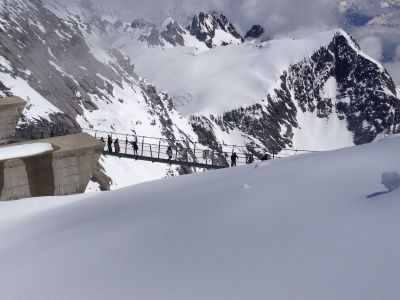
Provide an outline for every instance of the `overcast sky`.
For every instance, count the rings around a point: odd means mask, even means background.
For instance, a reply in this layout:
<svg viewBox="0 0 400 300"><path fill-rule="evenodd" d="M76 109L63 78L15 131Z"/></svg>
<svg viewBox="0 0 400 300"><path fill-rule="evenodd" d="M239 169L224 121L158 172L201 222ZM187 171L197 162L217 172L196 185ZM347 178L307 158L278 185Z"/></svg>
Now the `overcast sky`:
<svg viewBox="0 0 400 300"><path fill-rule="evenodd" d="M182 21L188 17L203 11L211 11L222 12L232 19L235 24L241 31L245 31L255 24L261 24L266 28L267 32L280 33L297 30L301 28L331 27L337 24L338 17L335 0L115 0L111 1L107 0L92 0L112 9L117 8L124 11L128 18L144 17L153 21L162 19L170 14Z"/></svg>
<svg viewBox="0 0 400 300"><path fill-rule="evenodd" d="M269 38L284 36L298 37L321 31L339 27L343 17L337 9L338 0L110 0L78 0L82 1L90 1L112 10L117 10L124 15L125 20L130 21L136 18L143 18L160 24L169 16L176 18L182 25L187 26L193 16L201 11L208 12L213 11L225 14L243 34L254 24L260 24L265 28L266 34ZM363 50L376 59L386 63L398 84L400 84L400 46L399 34L385 34L353 31L352 33L361 45ZM371 14L378 13L379 0L356 0L366 8L368 3Z"/></svg>

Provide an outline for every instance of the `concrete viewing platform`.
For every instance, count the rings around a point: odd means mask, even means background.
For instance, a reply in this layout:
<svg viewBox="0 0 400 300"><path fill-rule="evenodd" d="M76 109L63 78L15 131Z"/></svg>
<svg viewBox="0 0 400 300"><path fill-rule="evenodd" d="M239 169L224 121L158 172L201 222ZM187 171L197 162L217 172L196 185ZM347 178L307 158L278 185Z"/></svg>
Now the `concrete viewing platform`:
<svg viewBox="0 0 400 300"><path fill-rule="evenodd" d="M75 194L84 192L93 174L103 149L104 145L95 138L85 133L77 134L14 144L6 146L0 146L0 200L12 200L30 197L65 195ZM9 156L10 150L15 152L15 158ZM29 148L36 152L29 153ZM43 152L39 151L43 148Z"/></svg>
<svg viewBox="0 0 400 300"><path fill-rule="evenodd" d="M0 144L8 143L10 140L14 132L18 122L22 115L24 109L26 105L25 101L18 97L10 97L6 98L0 98Z"/></svg>

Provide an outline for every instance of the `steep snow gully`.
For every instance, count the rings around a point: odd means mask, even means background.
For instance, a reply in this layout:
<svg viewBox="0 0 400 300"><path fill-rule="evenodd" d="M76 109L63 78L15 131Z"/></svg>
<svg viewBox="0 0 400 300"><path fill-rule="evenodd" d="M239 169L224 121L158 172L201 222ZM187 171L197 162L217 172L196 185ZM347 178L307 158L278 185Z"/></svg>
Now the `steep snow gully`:
<svg viewBox="0 0 400 300"><path fill-rule="evenodd" d="M384 178L384 184L400 171L400 136L395 136L371 144L338 150L304 155L234 168L146 183L112 192L59 199L29 199L18 202L0 204L0 299L9 299L242 299L400 299L400 256L400 189L394 189L389 193L367 197L382 190L381 178L384 173L394 175ZM2 214L14 217L2 218Z"/></svg>

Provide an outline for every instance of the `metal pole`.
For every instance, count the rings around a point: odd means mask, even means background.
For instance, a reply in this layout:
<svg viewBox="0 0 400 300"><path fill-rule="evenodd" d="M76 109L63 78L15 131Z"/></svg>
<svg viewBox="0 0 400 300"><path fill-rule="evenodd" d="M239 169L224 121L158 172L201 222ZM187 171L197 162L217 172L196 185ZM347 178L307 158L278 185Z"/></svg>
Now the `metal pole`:
<svg viewBox="0 0 400 300"><path fill-rule="evenodd" d="M153 158L152 152L152 148L150 143L149 147L150 145L150 150L151 158Z"/></svg>
<svg viewBox="0 0 400 300"><path fill-rule="evenodd" d="M158 152L158 160L160 158L160 154L161 144L161 140L159 141Z"/></svg>
<svg viewBox="0 0 400 300"><path fill-rule="evenodd" d="M126 140L125 143L126 141L125 150L125 154L127 154L128 138L128 136L126 136Z"/></svg>
<svg viewBox="0 0 400 300"><path fill-rule="evenodd" d="M142 157L143 155L144 141L144 136L142 139L141 155Z"/></svg>

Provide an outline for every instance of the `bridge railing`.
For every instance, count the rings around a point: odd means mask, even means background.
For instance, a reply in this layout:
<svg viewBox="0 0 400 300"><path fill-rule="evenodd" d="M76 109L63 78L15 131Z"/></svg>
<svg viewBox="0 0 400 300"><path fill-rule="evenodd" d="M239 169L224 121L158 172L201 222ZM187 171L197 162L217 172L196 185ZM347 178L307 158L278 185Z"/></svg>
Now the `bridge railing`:
<svg viewBox="0 0 400 300"><path fill-rule="evenodd" d="M138 148L137 155L149 158L160 159L169 159L167 151L170 146L172 150L172 160L191 163L198 163L217 166L227 166L230 162L230 157L233 152L236 152L238 157L237 161L237 165L242 165L247 163L249 158L249 151L246 146L242 146L222 144L213 144L207 147L200 143L189 140L171 140L164 138L159 138L147 136L140 136L138 135L104 131L91 129L83 129L81 130L99 139L103 139L105 143L105 151L108 152L107 138L109 134L114 142L117 138L120 146L120 153L132 155L135 155L133 147L133 141L136 141ZM306 153L316 152L316 151L293 149L282 149L279 155L269 154L271 159ZM115 151L113 142L112 151Z"/></svg>
<svg viewBox="0 0 400 300"><path fill-rule="evenodd" d="M129 141L119 139L120 153L135 156L135 155L149 158L169 160L169 156L166 152L170 146L172 150L171 160L192 163L199 163L212 166L227 166L227 163L230 159L230 152L222 153L225 160L221 160L217 153L210 149L181 149L178 147L173 145L158 143L148 143L141 141L137 141L138 150L136 154L134 150L132 141L128 140ZM247 164L247 156L238 154L237 165ZM105 153L109 151L107 143L105 143L104 149ZM113 142L112 147L112 152L115 152L115 147Z"/></svg>

